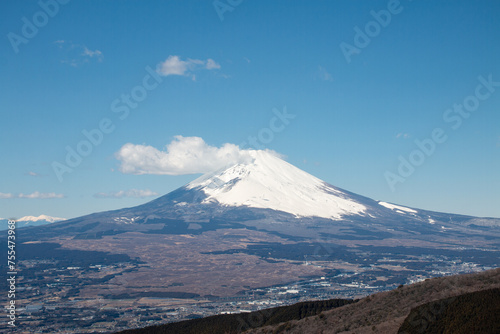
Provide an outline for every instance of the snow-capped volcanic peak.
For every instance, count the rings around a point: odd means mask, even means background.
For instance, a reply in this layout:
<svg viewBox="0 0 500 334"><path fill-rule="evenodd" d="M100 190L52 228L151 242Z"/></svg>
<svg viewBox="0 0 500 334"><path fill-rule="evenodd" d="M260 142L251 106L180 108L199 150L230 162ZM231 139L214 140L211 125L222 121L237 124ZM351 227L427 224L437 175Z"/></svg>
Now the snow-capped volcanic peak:
<svg viewBox="0 0 500 334"><path fill-rule="evenodd" d="M38 221L42 221L53 222L65 220L65 218L51 217L52 216L43 215L43 214L37 217L33 216L25 216L17 220L20 221L31 221L33 222Z"/></svg>
<svg viewBox="0 0 500 334"><path fill-rule="evenodd" d="M206 203L217 202L224 205L233 206L245 206L283 211L299 216L313 216L334 219L339 219L345 215L365 213L366 207L350 198L349 195L313 176L284 161L271 152L261 151L248 151L252 158L250 162L236 165L223 170L204 175L188 184L187 189L197 188L201 190L208 196L202 202Z"/></svg>

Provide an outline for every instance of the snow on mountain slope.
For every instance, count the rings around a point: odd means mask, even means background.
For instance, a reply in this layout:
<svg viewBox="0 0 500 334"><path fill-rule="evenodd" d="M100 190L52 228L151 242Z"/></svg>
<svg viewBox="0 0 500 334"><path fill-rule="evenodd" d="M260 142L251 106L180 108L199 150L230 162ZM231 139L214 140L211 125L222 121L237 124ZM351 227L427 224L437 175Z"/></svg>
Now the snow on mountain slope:
<svg viewBox="0 0 500 334"><path fill-rule="evenodd" d="M243 164L239 164L224 170L206 174L188 184L187 189L201 189L207 196L202 203L218 202L223 205L232 206L246 206L256 208L272 209L286 212L299 216L313 216L334 219L339 219L345 215L365 213L366 207L350 198L349 195L313 176L284 161L269 151L249 151L253 161Z"/></svg>
<svg viewBox="0 0 500 334"><path fill-rule="evenodd" d="M417 211L409 208L385 202L379 202L378 204L392 210L401 211L412 213L417 213Z"/></svg>
<svg viewBox="0 0 500 334"><path fill-rule="evenodd" d="M31 216L26 216L16 220L16 228L22 228L32 226L36 226L45 225L60 221L66 220L65 218L61 218L44 215L37 216L39 217ZM7 230L8 228L8 219L0 218L0 231Z"/></svg>
<svg viewBox="0 0 500 334"><path fill-rule="evenodd" d="M41 221L53 222L65 220L65 218L51 217L52 216L43 215L43 214L37 217L35 216L25 216L17 220L18 221L28 221L32 222Z"/></svg>

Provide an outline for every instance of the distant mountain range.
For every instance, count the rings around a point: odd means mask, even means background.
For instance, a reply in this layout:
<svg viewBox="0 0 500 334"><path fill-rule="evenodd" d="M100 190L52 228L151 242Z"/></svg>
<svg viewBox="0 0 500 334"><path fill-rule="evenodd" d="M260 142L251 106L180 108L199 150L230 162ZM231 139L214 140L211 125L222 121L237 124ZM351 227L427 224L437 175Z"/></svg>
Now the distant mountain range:
<svg viewBox="0 0 500 334"><path fill-rule="evenodd" d="M16 220L16 228L21 228L29 226L39 226L56 222L66 220L65 218L61 218L48 216L43 214L37 217L33 216L25 216L21 218ZM0 230L4 230L8 229L8 219L4 218L0 218Z"/></svg>

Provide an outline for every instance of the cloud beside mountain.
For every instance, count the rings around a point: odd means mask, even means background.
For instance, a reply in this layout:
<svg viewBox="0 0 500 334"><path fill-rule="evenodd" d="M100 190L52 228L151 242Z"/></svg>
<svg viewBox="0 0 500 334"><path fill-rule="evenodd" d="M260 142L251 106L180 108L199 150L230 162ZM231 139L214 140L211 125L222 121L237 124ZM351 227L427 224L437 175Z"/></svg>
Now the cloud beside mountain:
<svg viewBox="0 0 500 334"><path fill-rule="evenodd" d="M151 146L128 143L122 146L115 156L121 163L119 168L122 173L129 174L140 174L178 175L204 173L209 172L234 164L247 162L253 160L248 150L242 150L236 145L228 143L224 144L220 147L210 146L201 137L191 137L175 136L173 141L167 145L164 150L159 150Z"/></svg>

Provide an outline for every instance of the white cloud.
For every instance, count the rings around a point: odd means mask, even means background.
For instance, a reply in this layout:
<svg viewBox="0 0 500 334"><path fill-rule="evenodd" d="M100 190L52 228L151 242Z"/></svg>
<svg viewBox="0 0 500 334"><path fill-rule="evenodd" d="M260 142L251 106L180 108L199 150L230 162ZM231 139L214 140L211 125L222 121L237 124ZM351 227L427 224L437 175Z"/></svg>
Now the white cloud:
<svg viewBox="0 0 500 334"><path fill-rule="evenodd" d="M63 59L60 61L65 64L69 64L70 66L77 67L84 64L84 63L88 63L90 59L94 59L101 63L104 57L103 52L97 49L91 51L87 46L73 43L69 41L61 40L57 40L52 43L56 44L63 54Z"/></svg>
<svg viewBox="0 0 500 334"><path fill-rule="evenodd" d="M24 174L26 175L36 177L43 177L44 175L31 171L28 172Z"/></svg>
<svg viewBox="0 0 500 334"><path fill-rule="evenodd" d="M221 66L212 59L203 60L193 59L181 60L179 56L170 55L166 60L157 65L157 73L164 76L174 75L187 76L191 77L194 81L195 77L194 72L201 69L213 70L214 69L220 69Z"/></svg>
<svg viewBox="0 0 500 334"><path fill-rule="evenodd" d="M0 199L13 198L34 199L46 199L58 198L62 198L66 197L62 194L57 194L53 192L51 193L41 193L37 191L34 192L30 194L28 194L18 193L20 194L4 193L0 193Z"/></svg>
<svg viewBox="0 0 500 334"><path fill-rule="evenodd" d="M149 197L158 196L159 194L148 189L144 190L135 189L131 189L126 191L122 190L117 192L111 192L107 193L101 192L94 194L94 197L99 198L122 198L126 197L131 198L142 198Z"/></svg>
<svg viewBox="0 0 500 334"><path fill-rule="evenodd" d="M332 76L326 69L321 66L319 66L318 69L318 75L320 79L327 81L333 81L333 77Z"/></svg>
<svg viewBox="0 0 500 334"><path fill-rule="evenodd" d="M252 159L248 150L242 150L236 145L227 143L219 147L209 146L201 137L191 137L175 136L174 140L166 146L165 150L159 150L151 146L141 145L136 145L129 143L125 144L114 156L121 162L120 171L127 174L149 174L178 175L204 173L216 170L230 165L249 161Z"/></svg>
<svg viewBox="0 0 500 334"><path fill-rule="evenodd" d="M165 76L172 75L184 75L188 68L188 63L184 61L180 60L181 59L177 56L169 56L166 60L158 65L157 70L158 73Z"/></svg>
<svg viewBox="0 0 500 334"><path fill-rule="evenodd" d="M88 49L87 47L83 46L84 50L82 55L90 57L90 58L95 57L100 61L102 61L103 57L103 55L101 51L96 49L96 50L93 51Z"/></svg>
<svg viewBox="0 0 500 334"><path fill-rule="evenodd" d="M211 59L207 59L206 68L207 69L209 70L214 69L219 69L221 68L220 64L216 63L215 61Z"/></svg>
<svg viewBox="0 0 500 334"><path fill-rule="evenodd" d="M64 198L64 195L62 194L57 194L53 192L51 193L41 193L37 191L34 192L30 194L25 194L21 193L17 196L20 198L37 199L41 199L60 198Z"/></svg>
<svg viewBox="0 0 500 334"><path fill-rule="evenodd" d="M410 134L406 133L399 133L396 136L396 138L399 138L397 139L401 138L406 139L410 138Z"/></svg>

